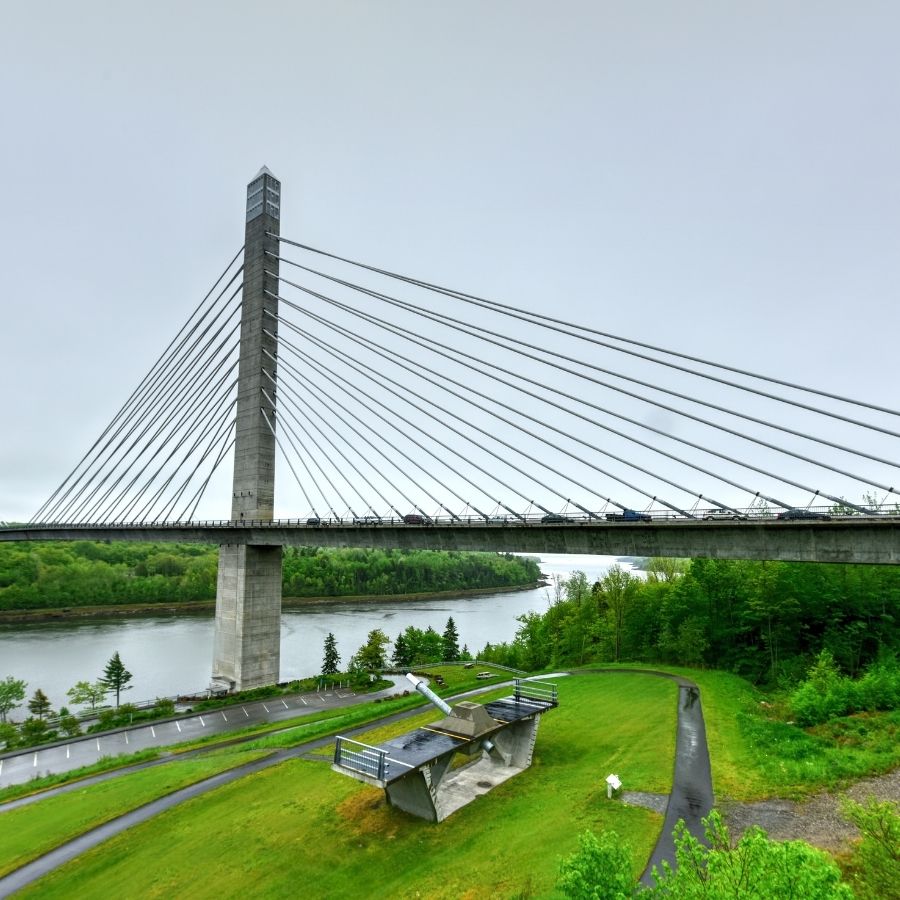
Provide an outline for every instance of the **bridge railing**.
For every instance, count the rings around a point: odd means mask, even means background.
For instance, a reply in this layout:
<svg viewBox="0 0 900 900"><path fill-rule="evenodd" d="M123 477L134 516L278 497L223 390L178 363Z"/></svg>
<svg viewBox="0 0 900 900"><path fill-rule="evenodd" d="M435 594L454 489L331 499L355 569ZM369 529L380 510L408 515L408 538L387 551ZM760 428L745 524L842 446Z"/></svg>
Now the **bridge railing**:
<svg viewBox="0 0 900 900"><path fill-rule="evenodd" d="M335 743L334 764L360 773L371 777L383 782L389 768L386 751L342 736L338 736Z"/></svg>
<svg viewBox="0 0 900 900"><path fill-rule="evenodd" d="M515 679L515 700L519 702L523 701L536 702L554 706L558 704L558 694L556 684L544 682L520 679Z"/></svg>

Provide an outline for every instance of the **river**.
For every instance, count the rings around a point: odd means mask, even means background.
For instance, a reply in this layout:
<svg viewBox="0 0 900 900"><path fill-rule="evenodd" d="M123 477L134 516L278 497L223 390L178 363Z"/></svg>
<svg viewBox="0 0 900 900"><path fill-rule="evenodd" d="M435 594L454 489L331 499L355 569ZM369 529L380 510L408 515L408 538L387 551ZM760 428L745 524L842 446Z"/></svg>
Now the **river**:
<svg viewBox="0 0 900 900"><path fill-rule="evenodd" d="M142 700L202 690L208 684L211 671L214 618L209 614L193 616L143 616L63 622L46 622L0 626L0 680L8 675L25 680L29 697L39 686L51 700L54 709L67 703L66 692L77 680L97 680L111 654L118 651L127 669L133 674L132 688L122 700ZM530 611L546 611L552 587L530 590L408 602L325 602L283 611L281 631L281 680L315 675L321 669L324 639L330 631L335 635L343 666L364 642L369 631L380 627L392 640L409 625L425 630L429 625L441 634L452 615L459 634L459 643L475 653L487 644L513 640L517 626L516 617ZM572 571L583 570L591 582L601 577L617 560L606 556L547 555L540 558L544 575L568 577ZM20 719L22 707L14 712Z"/></svg>

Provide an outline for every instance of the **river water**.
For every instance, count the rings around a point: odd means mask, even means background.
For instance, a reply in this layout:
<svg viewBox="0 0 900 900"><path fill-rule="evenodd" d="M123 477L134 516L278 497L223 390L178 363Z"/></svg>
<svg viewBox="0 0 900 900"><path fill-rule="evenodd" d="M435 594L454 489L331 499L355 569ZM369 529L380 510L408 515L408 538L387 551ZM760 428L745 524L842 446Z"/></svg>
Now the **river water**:
<svg viewBox="0 0 900 900"><path fill-rule="evenodd" d="M122 699L132 701L199 691L207 686L211 671L214 619L211 613L195 616L145 616L0 626L0 680L8 675L25 680L29 697L40 686L56 708L67 703L65 692L78 680L95 681L116 650L133 676L133 688ZM329 631L335 635L343 666L364 642L369 631L380 627L392 640L408 626L424 629L430 626L442 634L449 616L454 618L461 648L465 643L473 654L487 644L513 640L518 624L515 617L531 611L544 612L548 607L551 588L410 602L326 602L283 611L281 631L281 680L316 675L321 669L324 640ZM547 576L559 575L566 578L575 570L584 571L591 583L604 575L618 559L606 556L542 555L541 570ZM623 568L630 568L628 561L619 561Z"/></svg>

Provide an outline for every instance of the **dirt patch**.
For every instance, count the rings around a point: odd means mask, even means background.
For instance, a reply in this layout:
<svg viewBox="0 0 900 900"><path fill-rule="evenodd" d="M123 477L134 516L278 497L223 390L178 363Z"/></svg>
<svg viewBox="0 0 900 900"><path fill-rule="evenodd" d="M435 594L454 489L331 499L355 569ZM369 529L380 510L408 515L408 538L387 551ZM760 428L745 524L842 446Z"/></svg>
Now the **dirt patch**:
<svg viewBox="0 0 900 900"><path fill-rule="evenodd" d="M336 811L340 817L353 827L354 833L361 835L379 835L384 838L394 838L398 826L387 803L382 791L361 790L352 794L339 804Z"/></svg>
<svg viewBox="0 0 900 900"><path fill-rule="evenodd" d="M860 803L872 795L879 801L890 800L900 803L900 768L884 775L862 779L843 792L836 793L822 792L800 802L776 799L747 803L724 801L718 805L730 830L732 839L737 840L747 828L756 825L764 829L770 838L778 840L801 840L834 853L846 851L850 843L859 837L858 829L841 816L839 799L843 794Z"/></svg>

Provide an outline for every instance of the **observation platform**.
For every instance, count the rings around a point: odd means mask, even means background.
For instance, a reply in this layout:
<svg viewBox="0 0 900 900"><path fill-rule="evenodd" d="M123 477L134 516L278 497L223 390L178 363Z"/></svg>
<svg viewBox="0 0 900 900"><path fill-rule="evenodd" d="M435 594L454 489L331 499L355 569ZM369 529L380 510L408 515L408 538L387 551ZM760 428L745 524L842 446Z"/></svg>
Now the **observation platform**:
<svg viewBox="0 0 900 900"><path fill-rule="evenodd" d="M556 686L551 683L516 679L514 695L481 705L465 701L453 705L451 713L440 720L374 746L364 744L342 736L336 739L332 770L385 790L389 804L430 821L439 822L480 795L530 766L540 717L558 704ZM473 758L471 762L450 770L453 757L460 753Z"/></svg>

